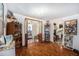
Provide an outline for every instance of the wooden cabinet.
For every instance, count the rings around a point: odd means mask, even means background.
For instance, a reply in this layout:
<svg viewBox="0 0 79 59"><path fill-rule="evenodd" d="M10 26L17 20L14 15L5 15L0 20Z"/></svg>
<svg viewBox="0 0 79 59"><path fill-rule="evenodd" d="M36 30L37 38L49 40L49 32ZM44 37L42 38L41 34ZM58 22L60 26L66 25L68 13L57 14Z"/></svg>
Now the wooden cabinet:
<svg viewBox="0 0 79 59"><path fill-rule="evenodd" d="M17 48L22 47L22 35L18 35L20 36L16 36L15 39L15 47Z"/></svg>
<svg viewBox="0 0 79 59"><path fill-rule="evenodd" d="M26 32L25 37L25 47L29 46L28 45L28 34Z"/></svg>
<svg viewBox="0 0 79 59"><path fill-rule="evenodd" d="M15 39L15 44L16 48L19 47L23 46L22 45L22 38L21 27L22 25L20 23L16 22L9 22L7 23L7 27L6 34L9 35L13 35L14 41Z"/></svg>
<svg viewBox="0 0 79 59"><path fill-rule="evenodd" d="M8 22L7 25L6 34L8 35L12 34L13 36L15 32L15 23L13 22Z"/></svg>
<svg viewBox="0 0 79 59"><path fill-rule="evenodd" d="M39 33L37 37L38 37L39 42L42 42L42 33Z"/></svg>

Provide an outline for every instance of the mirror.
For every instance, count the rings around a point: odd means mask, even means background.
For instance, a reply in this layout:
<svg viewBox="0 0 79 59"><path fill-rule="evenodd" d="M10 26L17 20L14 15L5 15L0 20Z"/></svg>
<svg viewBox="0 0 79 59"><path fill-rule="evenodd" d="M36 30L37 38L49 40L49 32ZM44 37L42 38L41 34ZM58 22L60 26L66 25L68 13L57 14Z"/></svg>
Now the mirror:
<svg viewBox="0 0 79 59"><path fill-rule="evenodd" d="M3 5L4 4L0 3L0 37L4 34L3 27L3 22L4 24L3 19Z"/></svg>

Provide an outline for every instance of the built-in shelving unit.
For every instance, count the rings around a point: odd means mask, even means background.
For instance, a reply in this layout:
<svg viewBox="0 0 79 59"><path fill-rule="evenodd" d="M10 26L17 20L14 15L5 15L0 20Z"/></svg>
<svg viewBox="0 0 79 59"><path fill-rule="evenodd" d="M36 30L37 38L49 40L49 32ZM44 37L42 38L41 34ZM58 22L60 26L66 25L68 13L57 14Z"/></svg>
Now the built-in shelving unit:
<svg viewBox="0 0 79 59"><path fill-rule="evenodd" d="M65 34L64 39L64 46L70 48L74 49L73 48L73 38L76 34L77 36L77 19L74 19L70 20L65 21L64 25L65 23L64 29L64 34L65 32L64 36Z"/></svg>
<svg viewBox="0 0 79 59"><path fill-rule="evenodd" d="M44 31L45 37L45 41L48 41L46 42L50 41L50 24L48 22L45 26Z"/></svg>
<svg viewBox="0 0 79 59"><path fill-rule="evenodd" d="M64 46L68 48L73 48L73 36L71 35L66 35L64 39Z"/></svg>

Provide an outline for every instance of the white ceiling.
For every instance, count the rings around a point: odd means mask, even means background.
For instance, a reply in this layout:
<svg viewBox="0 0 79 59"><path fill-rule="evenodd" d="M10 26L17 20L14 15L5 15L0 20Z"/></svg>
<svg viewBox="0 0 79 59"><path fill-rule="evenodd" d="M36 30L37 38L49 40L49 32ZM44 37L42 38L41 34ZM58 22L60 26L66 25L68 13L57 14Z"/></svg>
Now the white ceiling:
<svg viewBox="0 0 79 59"><path fill-rule="evenodd" d="M13 12L21 14L28 16L35 17L35 18L39 18L49 20L51 19L64 17L69 16L76 14L78 14L79 12L79 3L7 3L7 8Z"/></svg>

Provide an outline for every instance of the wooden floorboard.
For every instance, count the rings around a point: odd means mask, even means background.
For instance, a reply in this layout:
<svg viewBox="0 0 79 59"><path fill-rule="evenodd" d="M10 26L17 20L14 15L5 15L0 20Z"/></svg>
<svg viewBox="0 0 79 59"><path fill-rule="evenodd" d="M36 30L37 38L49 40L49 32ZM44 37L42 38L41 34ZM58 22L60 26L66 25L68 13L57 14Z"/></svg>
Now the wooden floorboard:
<svg viewBox="0 0 79 59"><path fill-rule="evenodd" d="M77 54L71 50L61 47L62 46L55 43L50 43L52 42L48 43L42 42L44 43L32 43L28 45L28 48L24 47L22 48L17 48L16 51L16 56L77 56Z"/></svg>

